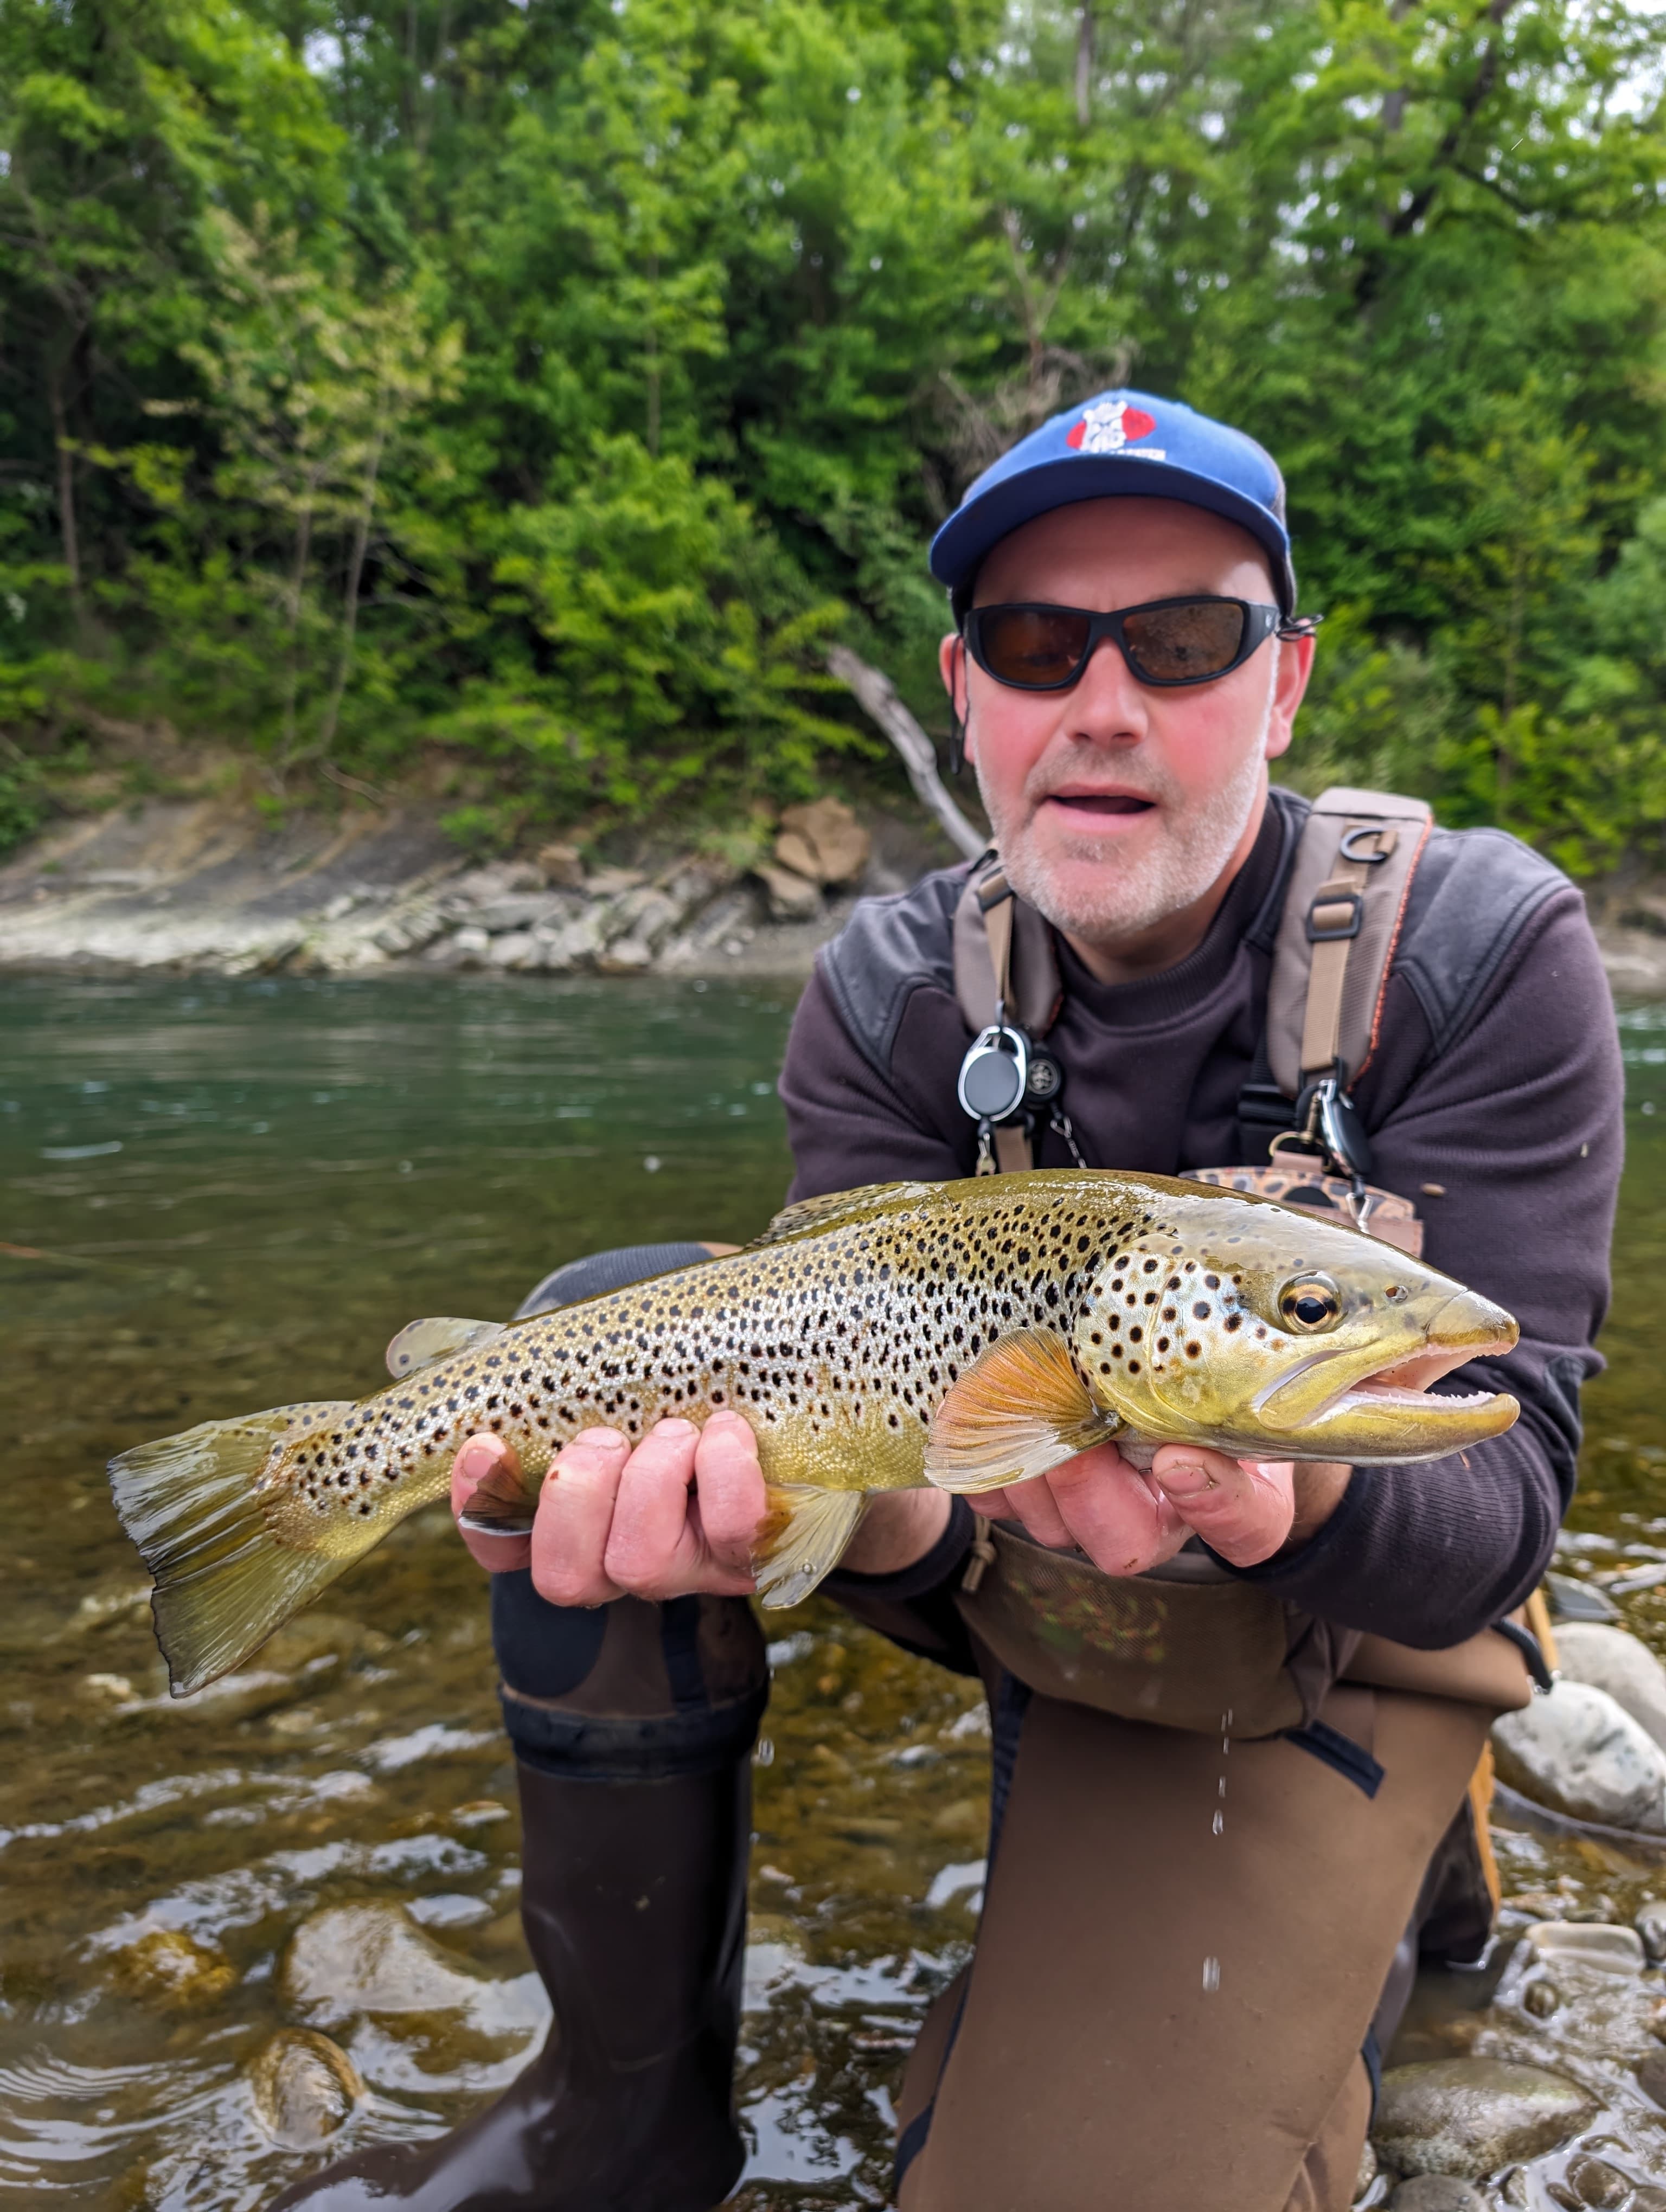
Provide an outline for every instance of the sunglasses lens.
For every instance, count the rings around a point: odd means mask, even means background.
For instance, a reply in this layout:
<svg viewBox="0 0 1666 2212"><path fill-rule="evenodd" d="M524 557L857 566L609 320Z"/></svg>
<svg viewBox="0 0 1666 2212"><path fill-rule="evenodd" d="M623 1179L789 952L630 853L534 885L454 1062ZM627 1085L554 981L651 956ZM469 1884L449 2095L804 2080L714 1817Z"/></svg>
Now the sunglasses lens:
<svg viewBox="0 0 1666 2212"><path fill-rule="evenodd" d="M984 665L999 681L1017 687L1048 687L1069 681L1086 649L1090 625L1087 617L1065 609L997 608L980 611L978 636Z"/></svg>
<svg viewBox="0 0 1666 2212"><path fill-rule="evenodd" d="M1206 678L1224 672L1233 662L1243 642L1246 617L1243 606L1232 601L1200 601L1128 615L1123 625L1128 647L1140 675L1161 684Z"/></svg>

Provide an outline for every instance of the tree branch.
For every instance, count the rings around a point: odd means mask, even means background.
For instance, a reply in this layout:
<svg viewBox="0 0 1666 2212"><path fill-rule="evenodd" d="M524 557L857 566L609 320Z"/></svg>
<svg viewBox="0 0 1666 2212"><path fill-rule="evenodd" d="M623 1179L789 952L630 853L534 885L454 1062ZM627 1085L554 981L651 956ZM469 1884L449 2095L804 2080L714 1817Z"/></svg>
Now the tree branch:
<svg viewBox="0 0 1666 2212"><path fill-rule="evenodd" d="M957 848L967 858L976 858L988 848L988 840L962 811L940 780L933 744L900 698L889 678L842 645L835 645L826 655L829 672L848 688L869 717L878 724L903 759L917 798L935 817Z"/></svg>

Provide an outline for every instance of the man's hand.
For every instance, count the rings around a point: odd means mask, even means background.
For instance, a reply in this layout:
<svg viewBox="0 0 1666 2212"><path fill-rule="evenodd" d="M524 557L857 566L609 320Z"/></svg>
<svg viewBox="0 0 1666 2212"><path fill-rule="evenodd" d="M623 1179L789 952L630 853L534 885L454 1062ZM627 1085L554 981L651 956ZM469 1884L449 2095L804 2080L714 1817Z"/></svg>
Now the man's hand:
<svg viewBox="0 0 1666 2212"><path fill-rule="evenodd" d="M634 1449L623 1434L606 1427L584 1431L558 1453L542 1485L531 1535L517 1540L461 1533L473 1556L493 1572L530 1565L538 1593L555 1605L593 1607L627 1594L660 1600L697 1591L731 1595L751 1590L751 1542L765 1509L764 1485L753 1432L740 1415L721 1410L701 1428L682 1419L660 1421ZM460 1513L483 1474L511 1451L502 1439L488 1433L468 1439L453 1464L453 1512Z"/></svg>
<svg viewBox="0 0 1666 2212"><path fill-rule="evenodd" d="M719 1410L701 1428L678 1418L660 1422L634 1450L619 1431L602 1427L584 1431L559 1452L541 1487L532 1534L516 1539L460 1531L473 1557L491 1572L531 1566L535 1587L548 1601L562 1606L596 1606L627 1594L659 1601L696 1591L733 1595L752 1590L751 1543L765 1510L765 1491L754 1433L740 1414ZM939 1491L893 1492L873 1499L847 1553L848 1564L860 1571L879 1574L901 1570L927 1552L947 1522L951 1501ZM460 1514L483 1476L514 1454L502 1438L488 1432L468 1439L453 1464L453 1513Z"/></svg>
<svg viewBox="0 0 1666 2212"><path fill-rule="evenodd" d="M1305 1540L1330 1516L1352 1472L1346 1465L1243 1462L1201 1448L1170 1443L1158 1449L1150 1475L1141 1475L1110 1442L1076 1456L1049 1474L980 1498L977 1509L990 1518L1017 1517L1039 1542L1058 1548L1077 1546L1105 1572L1134 1575L1173 1557L1194 1532L1232 1565L1249 1567L1269 1558L1291 1540Z"/></svg>

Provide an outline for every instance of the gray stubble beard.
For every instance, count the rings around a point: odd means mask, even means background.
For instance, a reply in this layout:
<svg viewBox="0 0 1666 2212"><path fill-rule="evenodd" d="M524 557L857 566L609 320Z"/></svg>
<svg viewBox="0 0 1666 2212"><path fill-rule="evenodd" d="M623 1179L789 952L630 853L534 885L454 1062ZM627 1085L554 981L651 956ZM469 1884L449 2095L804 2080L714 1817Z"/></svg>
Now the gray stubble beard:
<svg viewBox="0 0 1666 2212"><path fill-rule="evenodd" d="M1134 872L1105 862L1102 842L1085 840L1074 850L1067 839L1061 857L1099 865L1102 878L1091 899L1060 884L1050 860L1029 848L1025 822L1015 825L992 798L979 773L979 789L1009 881L1019 896L1067 935L1112 951L1119 941L1136 937L1194 904L1219 880L1240 842L1263 787L1265 738L1272 711L1273 688L1270 684L1256 744L1202 805L1185 813L1177 804L1178 794L1142 779L1165 819L1165 836L1144 866Z"/></svg>

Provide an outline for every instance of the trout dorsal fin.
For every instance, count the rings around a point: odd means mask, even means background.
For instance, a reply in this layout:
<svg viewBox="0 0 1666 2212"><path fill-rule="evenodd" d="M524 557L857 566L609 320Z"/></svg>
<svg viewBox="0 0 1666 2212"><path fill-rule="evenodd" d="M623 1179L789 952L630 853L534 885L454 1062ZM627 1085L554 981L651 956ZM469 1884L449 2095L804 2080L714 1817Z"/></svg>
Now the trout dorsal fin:
<svg viewBox="0 0 1666 2212"><path fill-rule="evenodd" d="M789 1607L803 1600L836 1565L854 1532L866 1500L863 1492L800 1485L767 1484L766 1514L753 1539L752 1559L760 1603L769 1608Z"/></svg>
<svg viewBox="0 0 1666 2212"><path fill-rule="evenodd" d="M959 1376L933 1417L926 1449L925 1472L931 1482L951 1492L978 1492L1043 1474L1110 1436L1119 1425L1116 1417L1097 1407L1062 1334L1050 1329L1026 1329L998 1339Z"/></svg>
<svg viewBox="0 0 1666 2212"><path fill-rule="evenodd" d="M920 1182L891 1182L873 1184L797 1200L782 1208L751 1243L754 1246L772 1243L843 1218L854 1218L897 1205L912 1203L935 1193L939 1186Z"/></svg>
<svg viewBox="0 0 1666 2212"><path fill-rule="evenodd" d="M504 1333L506 1324L450 1316L421 1318L406 1325L389 1341L386 1354L386 1370L397 1380L416 1370L492 1340Z"/></svg>

